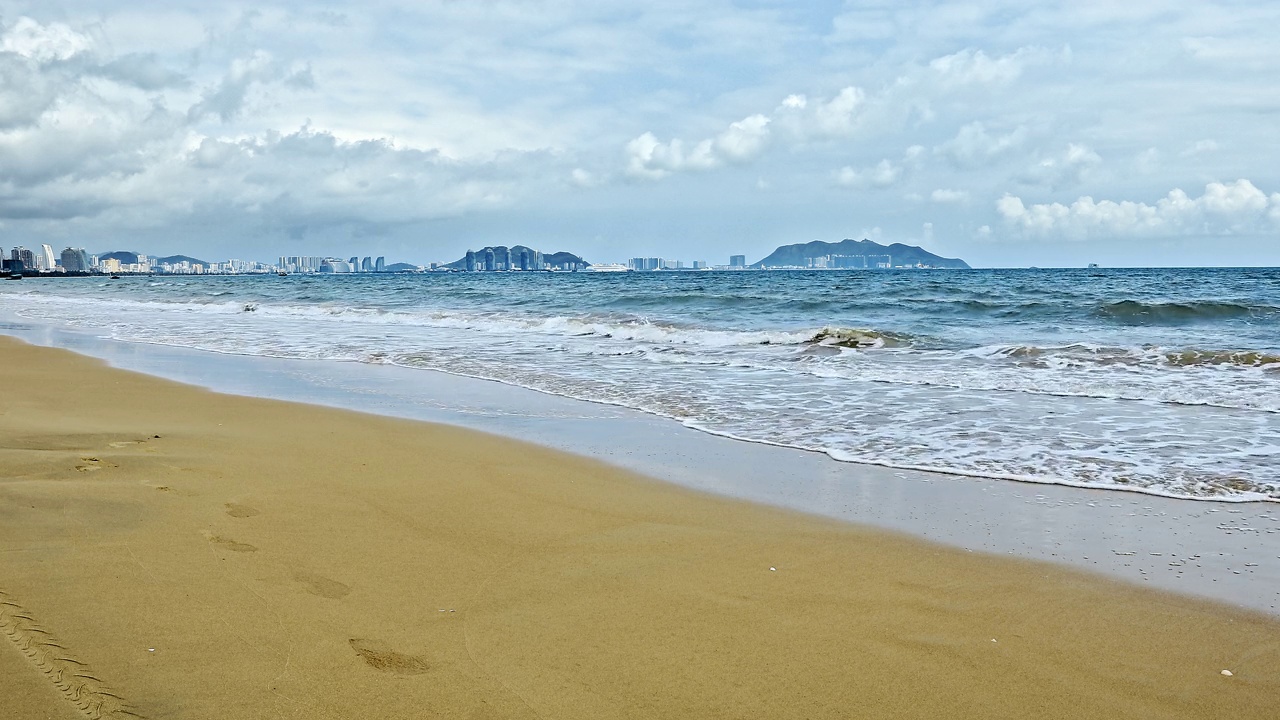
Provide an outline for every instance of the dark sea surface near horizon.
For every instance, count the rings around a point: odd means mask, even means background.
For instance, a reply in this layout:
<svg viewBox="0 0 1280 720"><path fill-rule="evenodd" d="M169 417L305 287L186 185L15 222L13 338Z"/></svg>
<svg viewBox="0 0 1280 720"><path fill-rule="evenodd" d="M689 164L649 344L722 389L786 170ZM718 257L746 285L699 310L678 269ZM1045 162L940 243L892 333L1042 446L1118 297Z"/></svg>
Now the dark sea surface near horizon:
<svg viewBox="0 0 1280 720"><path fill-rule="evenodd" d="M656 413L711 433L823 452L838 460L967 475L1139 491L1178 497L1229 500L1280 500L1280 269L1196 269L581 273L444 273L420 275L216 276L37 279L0 285L0 307L28 321L87 329L121 341L167 344L224 353L393 364L485 378L546 392Z"/></svg>

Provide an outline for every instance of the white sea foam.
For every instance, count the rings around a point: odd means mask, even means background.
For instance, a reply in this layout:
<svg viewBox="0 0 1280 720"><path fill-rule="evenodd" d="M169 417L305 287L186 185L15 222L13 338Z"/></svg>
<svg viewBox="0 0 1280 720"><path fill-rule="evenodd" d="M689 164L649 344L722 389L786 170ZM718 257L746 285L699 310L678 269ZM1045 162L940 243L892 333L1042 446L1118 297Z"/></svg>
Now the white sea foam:
<svg viewBox="0 0 1280 720"><path fill-rule="evenodd" d="M0 305L30 319L97 329L119 340L168 344L225 353L397 364L479 377L559 395L624 406L676 419L690 427L735 438L823 452L838 460L994 478L1129 490L1179 497L1236 500L1280 499L1280 480L1274 473L1280 441L1280 375L1270 354L1258 352L1173 349L1150 344L1119 347L1091 343L951 345L936 337L888 333L871 328L820 326L795 329L716 328L625 312L570 315L477 308L359 306L347 301L279 301L231 291L147 299L25 291L0 295Z"/></svg>

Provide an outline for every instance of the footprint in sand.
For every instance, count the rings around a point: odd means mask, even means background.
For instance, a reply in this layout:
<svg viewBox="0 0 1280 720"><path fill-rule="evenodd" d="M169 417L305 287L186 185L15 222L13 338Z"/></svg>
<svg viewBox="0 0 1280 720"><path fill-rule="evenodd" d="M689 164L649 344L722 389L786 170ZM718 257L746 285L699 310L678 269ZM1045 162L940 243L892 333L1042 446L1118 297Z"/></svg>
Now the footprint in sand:
<svg viewBox="0 0 1280 720"><path fill-rule="evenodd" d="M208 539L210 542L228 549L235 552L256 552L258 548L250 544L238 542L230 539L215 535L208 535Z"/></svg>
<svg viewBox="0 0 1280 720"><path fill-rule="evenodd" d="M322 576L310 573L296 573L293 577L295 581L303 585L304 589L311 594L330 599L340 599L351 593L351 588L344 584Z"/></svg>
<svg viewBox="0 0 1280 720"><path fill-rule="evenodd" d="M430 668L426 660L418 656L408 655L394 651L379 641L357 638L349 639L350 645L356 652L369 666L381 671L404 675L413 675L426 673Z"/></svg>
<svg viewBox="0 0 1280 720"><path fill-rule="evenodd" d="M253 517L261 513L258 509L248 506L235 503L225 503L227 515L238 518L244 518Z"/></svg>
<svg viewBox="0 0 1280 720"><path fill-rule="evenodd" d="M82 464L76 465L75 469L80 472L84 473L96 471L105 467L114 468L119 466L115 464L103 461L97 457L86 456L81 458Z"/></svg>

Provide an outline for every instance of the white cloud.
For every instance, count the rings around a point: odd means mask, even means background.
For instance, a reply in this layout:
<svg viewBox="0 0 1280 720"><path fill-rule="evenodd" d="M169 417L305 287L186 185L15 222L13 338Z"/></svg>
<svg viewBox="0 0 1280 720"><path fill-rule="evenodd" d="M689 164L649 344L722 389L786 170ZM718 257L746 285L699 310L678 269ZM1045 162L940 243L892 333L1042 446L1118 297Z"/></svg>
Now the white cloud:
<svg viewBox="0 0 1280 720"><path fill-rule="evenodd" d="M953 54L937 58L930 62L930 68L941 76L950 81L963 84L974 83L1005 83L1014 80L1021 74L1024 63L1024 51L992 59L981 50L966 49Z"/></svg>
<svg viewBox="0 0 1280 720"><path fill-rule="evenodd" d="M771 119L759 113L732 124L714 140L714 146L720 155L736 161L745 160L760 152L769 134L768 126Z"/></svg>
<svg viewBox="0 0 1280 720"><path fill-rule="evenodd" d="M788 95L774 111L773 117L792 139L798 142L846 137L856 132L869 104L866 92L856 86L847 86L828 100L814 100L800 94Z"/></svg>
<svg viewBox="0 0 1280 720"><path fill-rule="evenodd" d="M241 112L253 86L277 81L292 89L310 89L314 87L314 80L309 67L294 68L292 71L282 63L274 59L270 53L258 49L245 57L235 59L226 74L217 85L206 89L200 101L191 107L187 114L194 122L215 114L224 123L235 119Z"/></svg>
<svg viewBox="0 0 1280 720"><path fill-rule="evenodd" d="M1219 149L1219 145L1215 140L1209 139L1201 139L1191 144L1179 153L1181 157L1192 157L1198 155L1215 152Z"/></svg>
<svg viewBox="0 0 1280 720"><path fill-rule="evenodd" d="M1146 174L1154 173L1159 167L1160 163L1160 153L1157 148L1151 147L1138 154L1134 161L1135 168L1141 173Z"/></svg>
<svg viewBox="0 0 1280 720"><path fill-rule="evenodd" d="M712 169L725 163L746 161L761 152L768 138L770 119L760 113L730 124L728 128L713 138L703 140L686 149L685 143L677 137L663 144L649 131L627 143L627 173L635 177L660 179L674 172Z"/></svg>
<svg viewBox="0 0 1280 720"><path fill-rule="evenodd" d="M838 95L827 102L816 105L813 112L817 130L825 134L835 136L847 134L854 130L858 113L865 101L865 93L858 87L845 87Z"/></svg>
<svg viewBox="0 0 1280 720"><path fill-rule="evenodd" d="M89 49L92 44L88 38L62 23L55 22L44 25L28 17L21 17L0 36L0 52L14 53L42 64L55 61L66 60Z"/></svg>
<svg viewBox="0 0 1280 720"><path fill-rule="evenodd" d="M873 167L858 170L849 166L845 166L835 173L835 180L840 185L864 189L871 188L887 188L897 183L903 175L903 169L893 164L887 159L883 159Z"/></svg>
<svg viewBox="0 0 1280 720"><path fill-rule="evenodd" d="M966 202L969 198L969 193L961 190L947 189L936 189L930 194L930 199L935 203L959 203Z"/></svg>
<svg viewBox="0 0 1280 720"><path fill-rule="evenodd" d="M975 169L985 167L1022 147L1028 137L1026 127L1019 126L1006 133L989 133L983 122L972 122L961 127L954 138L934 148L934 153L947 159L959 169Z"/></svg>
<svg viewBox="0 0 1280 720"><path fill-rule="evenodd" d="M804 109L807 105L807 99L805 95L801 94L794 94L788 96L782 101L781 106L790 109Z"/></svg>
<svg viewBox="0 0 1280 720"><path fill-rule="evenodd" d="M1056 188L1075 185L1081 183L1091 170L1102 164L1102 158L1088 146L1071 142L1062 152L1039 159L1020 178L1025 182Z"/></svg>
<svg viewBox="0 0 1280 720"><path fill-rule="evenodd" d="M1275 231L1274 225L1280 224L1280 192L1268 196L1245 178L1226 183L1209 183L1200 197L1191 198L1182 189L1174 189L1153 205L1131 201L1094 200L1090 197L1081 197L1070 205L1055 203L1026 205L1018 196L1006 195L996 202L996 210L1010 226L1027 234L1082 239L1092 237L1155 237L1188 234L1218 235Z"/></svg>

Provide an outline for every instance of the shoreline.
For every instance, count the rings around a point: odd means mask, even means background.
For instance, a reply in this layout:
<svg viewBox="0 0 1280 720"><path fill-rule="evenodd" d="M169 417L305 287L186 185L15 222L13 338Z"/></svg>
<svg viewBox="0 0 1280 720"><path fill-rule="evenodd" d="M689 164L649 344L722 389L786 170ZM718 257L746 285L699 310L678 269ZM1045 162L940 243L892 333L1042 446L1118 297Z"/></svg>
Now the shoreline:
<svg viewBox="0 0 1280 720"><path fill-rule="evenodd" d="M1068 568L972 553L866 527L682 489L591 460L490 434L314 406L220 394L106 366L96 359L0 339L0 379L31 391L7 403L0 418L4 474L0 479L0 591L5 593L0 663L31 672L0 676L5 698L29 717L60 717L76 703L105 717L410 717L810 717L821 716L974 717L1269 717L1280 685L1280 622L1276 618L1112 581ZM72 683L55 684L59 663L76 665Z"/></svg>
<svg viewBox="0 0 1280 720"><path fill-rule="evenodd" d="M841 462L820 453L733 439L688 428L676 421L630 409L556 396L497 382L397 366L224 355L161 345L119 342L50 326L0 323L0 333L102 359L115 366L231 394L308 403L481 430L604 461L630 471L692 489L904 533L967 550L1052 562L1182 594L1222 601L1274 615L1280 614L1280 552L1268 552L1264 539L1280 535L1280 513L1272 503L1203 502L1127 492L937 474Z"/></svg>

